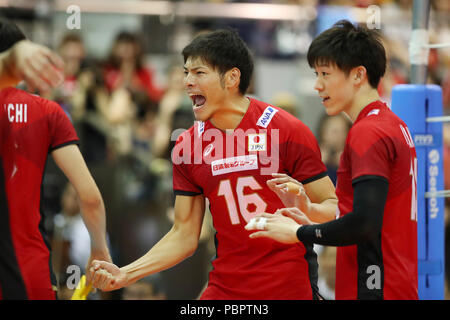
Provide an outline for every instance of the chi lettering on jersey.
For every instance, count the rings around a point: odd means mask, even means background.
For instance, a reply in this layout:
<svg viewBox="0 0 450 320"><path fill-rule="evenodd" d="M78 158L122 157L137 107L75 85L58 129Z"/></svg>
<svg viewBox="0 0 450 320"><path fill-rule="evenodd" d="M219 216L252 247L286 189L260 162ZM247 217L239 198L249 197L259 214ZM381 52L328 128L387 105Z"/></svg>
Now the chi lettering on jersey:
<svg viewBox="0 0 450 320"><path fill-rule="evenodd" d="M14 104L10 103L8 104L4 104L4 108L6 112L8 117L8 121L12 123L27 123L28 116L27 115L27 104L17 103Z"/></svg>

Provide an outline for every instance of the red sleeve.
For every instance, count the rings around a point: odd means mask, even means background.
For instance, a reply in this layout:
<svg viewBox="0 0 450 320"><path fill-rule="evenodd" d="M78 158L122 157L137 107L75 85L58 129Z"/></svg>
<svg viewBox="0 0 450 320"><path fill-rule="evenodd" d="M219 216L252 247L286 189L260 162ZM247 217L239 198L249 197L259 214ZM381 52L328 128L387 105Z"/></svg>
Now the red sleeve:
<svg viewBox="0 0 450 320"><path fill-rule="evenodd" d="M191 136L189 135L189 131L185 131L177 140L172 152L173 174L173 188L175 195L197 195L203 193L202 189L194 183L194 180L192 176L193 162L191 150L192 146L191 140Z"/></svg>
<svg viewBox="0 0 450 320"><path fill-rule="evenodd" d="M286 139L287 141L281 145L281 151L288 171L288 175L305 184L321 178L327 175L327 170L321 159L321 152L317 140L309 128L301 122L299 120L299 124L296 123L295 128L291 129Z"/></svg>
<svg viewBox="0 0 450 320"><path fill-rule="evenodd" d="M349 138L346 146L351 170L351 177L352 181L362 176L371 175L381 176L387 179L389 179L391 172L390 173L391 164L395 157L395 146L393 140L386 134L382 131L379 125L370 123L365 123L363 126L362 123L353 128L350 132Z"/></svg>
<svg viewBox="0 0 450 320"><path fill-rule="evenodd" d="M50 151L52 151L63 146L74 143L78 143L79 139L73 126L71 122L68 117L60 106L56 103L52 101L44 100L47 105L48 115L48 124L50 131Z"/></svg>

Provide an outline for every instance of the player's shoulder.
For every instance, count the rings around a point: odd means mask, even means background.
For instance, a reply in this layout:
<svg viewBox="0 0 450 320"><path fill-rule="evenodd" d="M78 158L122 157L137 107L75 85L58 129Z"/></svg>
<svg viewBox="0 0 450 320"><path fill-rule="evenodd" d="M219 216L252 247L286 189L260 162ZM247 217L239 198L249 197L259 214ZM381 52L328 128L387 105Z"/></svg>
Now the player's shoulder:
<svg viewBox="0 0 450 320"><path fill-rule="evenodd" d="M348 135L348 141L352 146L359 145L365 149L365 146L373 144L381 139L386 142L389 141L394 141L401 134L400 125L406 126L400 118L392 112L392 111L386 104L380 105L380 108L372 108L369 112L365 112L362 117L353 124Z"/></svg>
<svg viewBox="0 0 450 320"><path fill-rule="evenodd" d="M29 93L23 90L13 87L8 87L6 88L5 88L0 91L0 95L2 99L2 102L5 103L9 102L14 103L19 99L32 99L32 95Z"/></svg>
<svg viewBox="0 0 450 320"><path fill-rule="evenodd" d="M186 129L181 129L182 131L177 135L176 142L178 144L183 142L186 143L189 141L193 141L191 140L197 135L201 135L203 132L205 128L205 122L200 121L196 121L190 128Z"/></svg>
<svg viewBox="0 0 450 320"><path fill-rule="evenodd" d="M370 111L365 113L361 119L355 123L353 125L350 130L351 135L357 135L361 136L368 135L375 133L389 135L392 129L398 129L399 124L404 124L402 120L386 105L380 103L379 107L371 108Z"/></svg>
<svg viewBox="0 0 450 320"><path fill-rule="evenodd" d="M373 117L372 118L364 119L353 124L349 131L347 139L348 143L352 145L358 145L365 146L385 136L386 136L386 130L380 122L383 119Z"/></svg>
<svg viewBox="0 0 450 320"><path fill-rule="evenodd" d="M48 109L54 109L58 110L60 107L56 102L49 100L39 96L40 95L33 94L21 89L13 87L7 87L9 88L2 89L0 93L2 102L5 103L26 103L30 105L33 105L45 107Z"/></svg>
<svg viewBox="0 0 450 320"><path fill-rule="evenodd" d="M302 128L307 127L303 122L290 113L283 109L277 106L256 99L252 98L251 99L255 107L254 111L257 118L256 126L263 128L283 128L284 130L293 129L298 130Z"/></svg>

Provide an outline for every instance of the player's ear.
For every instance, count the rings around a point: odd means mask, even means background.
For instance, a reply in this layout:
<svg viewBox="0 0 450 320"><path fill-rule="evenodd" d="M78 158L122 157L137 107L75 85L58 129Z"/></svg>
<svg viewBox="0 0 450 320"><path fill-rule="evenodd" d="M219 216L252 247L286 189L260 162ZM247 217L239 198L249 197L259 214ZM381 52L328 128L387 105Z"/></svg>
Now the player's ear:
<svg viewBox="0 0 450 320"><path fill-rule="evenodd" d="M366 81L367 79L367 71L365 67L363 66L360 66L353 68L350 73L350 77L353 82L355 85L359 85L363 83L365 79Z"/></svg>
<svg viewBox="0 0 450 320"><path fill-rule="evenodd" d="M239 86L241 74L240 70L238 68L234 67L226 72L225 77L225 81L226 87L233 88L238 88Z"/></svg>

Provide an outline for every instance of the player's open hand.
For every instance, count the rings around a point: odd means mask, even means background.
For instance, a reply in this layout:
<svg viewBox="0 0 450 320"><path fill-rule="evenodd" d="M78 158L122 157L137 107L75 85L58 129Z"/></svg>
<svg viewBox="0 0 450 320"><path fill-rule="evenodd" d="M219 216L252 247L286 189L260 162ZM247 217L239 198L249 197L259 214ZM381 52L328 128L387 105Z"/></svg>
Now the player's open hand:
<svg viewBox="0 0 450 320"><path fill-rule="evenodd" d="M299 242L296 234L297 230L300 226L297 222L290 218L281 214L277 213L278 214L261 213L252 218L249 223L245 227L245 229L250 231L255 230L259 230L249 235L251 239L263 237L270 238L279 242L287 244L291 244Z"/></svg>
<svg viewBox="0 0 450 320"><path fill-rule="evenodd" d="M93 260L91 266L89 269L89 275L93 286L103 291L110 291L122 288L126 285L126 277L125 273L121 271L121 269L112 263L110 263L105 261Z"/></svg>
<svg viewBox="0 0 450 320"><path fill-rule="evenodd" d="M295 207L291 208L285 208L277 210L275 214L282 215L289 218L293 219L297 224L302 225L309 225L314 224L302 211Z"/></svg>
<svg viewBox="0 0 450 320"><path fill-rule="evenodd" d="M27 40L22 40L12 47L12 57L14 68L13 74L20 79L24 80L30 89L34 89L36 88L43 92L49 91L52 88L59 86L64 80L62 71L64 64L60 57L49 49L45 47Z"/></svg>
<svg viewBox="0 0 450 320"><path fill-rule="evenodd" d="M277 194L277 195L283 203L285 207L296 207L303 212L308 213L311 207L311 202L304 189L303 184L299 182L293 178L285 174L278 173L274 173L271 175L275 178L267 181L267 184L270 189Z"/></svg>

